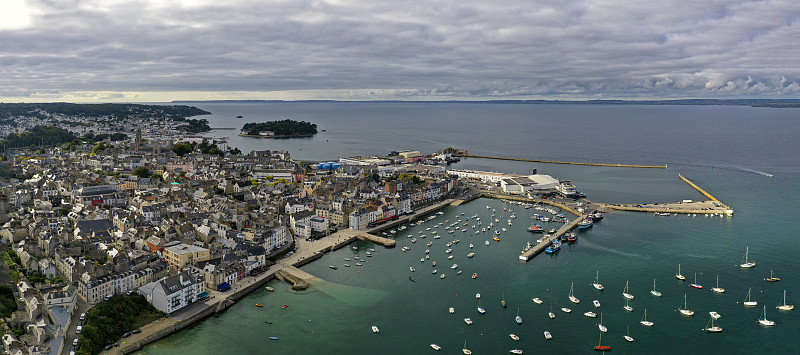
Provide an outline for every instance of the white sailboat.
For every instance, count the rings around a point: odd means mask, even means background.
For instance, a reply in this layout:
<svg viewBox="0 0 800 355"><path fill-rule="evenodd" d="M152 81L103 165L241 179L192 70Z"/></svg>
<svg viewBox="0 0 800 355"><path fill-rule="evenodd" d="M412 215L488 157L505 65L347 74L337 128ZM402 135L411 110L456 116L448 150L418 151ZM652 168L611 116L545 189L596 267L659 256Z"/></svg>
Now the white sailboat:
<svg viewBox="0 0 800 355"><path fill-rule="evenodd" d="M715 318L712 316L709 321L709 322L711 326L709 328L708 324L708 322L705 330L708 332L713 333L717 333L722 332L722 328L718 326L717 327L714 323Z"/></svg>
<svg viewBox="0 0 800 355"><path fill-rule="evenodd" d="M685 292L684 301L684 308L679 308L680 313L687 316L692 316L694 315L694 311L688 309L687 302L687 296Z"/></svg>
<svg viewBox="0 0 800 355"><path fill-rule="evenodd" d="M598 290L603 291L604 289L603 285L599 283L599 270L597 270L596 279L594 283L592 284L594 288Z"/></svg>
<svg viewBox="0 0 800 355"><path fill-rule="evenodd" d="M626 311L631 312L633 311L633 307L629 305L629 299L626 299L626 305L623 307Z"/></svg>
<svg viewBox="0 0 800 355"><path fill-rule="evenodd" d="M569 300L573 303L577 304L580 303L580 300L574 296L574 281L571 285L569 296Z"/></svg>
<svg viewBox="0 0 800 355"><path fill-rule="evenodd" d="M601 332L607 332L607 328L602 324L602 316L603 314L601 312L600 317L600 323L598 323L598 327Z"/></svg>
<svg viewBox="0 0 800 355"><path fill-rule="evenodd" d="M650 291L651 294L655 296L660 297L662 296L662 293L658 291L656 291L656 286L655 288L656 283L654 278L654 283L653 290Z"/></svg>
<svg viewBox="0 0 800 355"><path fill-rule="evenodd" d="M634 342L635 340L629 334L629 326L626 326L626 335L623 336L626 341L630 342Z"/></svg>
<svg viewBox="0 0 800 355"><path fill-rule="evenodd" d="M625 298L630 299L634 299L634 296L628 292L629 290L629 285L627 279L626 281L626 285L624 290L622 294Z"/></svg>
<svg viewBox="0 0 800 355"><path fill-rule="evenodd" d="M754 261L750 261L749 258L749 247L747 247L746 250L746 254L745 254L743 263L739 265L743 268L751 268L756 266L756 264Z"/></svg>
<svg viewBox="0 0 800 355"><path fill-rule="evenodd" d="M466 341L465 339L464 347L462 349L463 354L466 355L470 355L472 354L471 350L467 349L466 345Z"/></svg>
<svg viewBox="0 0 800 355"><path fill-rule="evenodd" d="M646 310L645 308L642 320L639 322L643 325L648 326L653 326L654 324L653 322L649 321L647 321L646 316Z"/></svg>
<svg viewBox="0 0 800 355"><path fill-rule="evenodd" d="M678 280L685 280L685 276L682 275L680 269L680 265L679 263L678 270L678 271L675 276Z"/></svg>
<svg viewBox="0 0 800 355"><path fill-rule="evenodd" d="M717 274L717 280L716 287L713 287L712 290L713 292L720 293L724 293L726 289L719 287L719 277Z"/></svg>
<svg viewBox="0 0 800 355"><path fill-rule="evenodd" d="M783 305L780 305L776 307L777 309L782 310L788 311L794 309L794 305L792 305L786 304L786 290L784 290L783 303Z"/></svg>
<svg viewBox="0 0 800 355"><path fill-rule="evenodd" d="M774 326L776 322L772 321L768 320L767 321L765 312L766 310L766 306L764 306L762 313L758 321L761 324L765 326Z"/></svg>
<svg viewBox="0 0 800 355"><path fill-rule="evenodd" d="M755 306L757 305L757 301L752 301L751 298L751 288L749 288L748 291L748 293L743 303L746 306Z"/></svg>

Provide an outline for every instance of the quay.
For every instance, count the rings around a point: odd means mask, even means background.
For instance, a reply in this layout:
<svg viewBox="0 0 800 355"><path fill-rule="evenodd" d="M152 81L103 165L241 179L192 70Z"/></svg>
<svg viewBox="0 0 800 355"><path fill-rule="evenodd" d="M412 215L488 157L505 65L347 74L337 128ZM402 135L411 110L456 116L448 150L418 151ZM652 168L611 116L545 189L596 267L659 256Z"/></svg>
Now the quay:
<svg viewBox="0 0 800 355"><path fill-rule="evenodd" d="M644 212L666 214L696 214L707 215L705 214L733 216L734 210L680 174L679 178L704 196L710 200L704 201L686 201L671 203L641 204L600 204L601 207L609 209L639 212Z"/></svg>
<svg viewBox="0 0 800 355"><path fill-rule="evenodd" d="M288 266L279 270L275 273L275 277L283 281L287 282L292 283L292 290L304 290L308 288L310 280L316 279L316 277L293 266Z"/></svg>
<svg viewBox="0 0 800 355"><path fill-rule="evenodd" d="M500 157L478 155L464 154L455 154L453 156L501 160L519 161L528 162L574 165L595 166L611 167L634 168L649 168L666 169L667 165L646 165L624 164L602 163L572 162L562 161L558 161L535 159Z"/></svg>
<svg viewBox="0 0 800 355"><path fill-rule="evenodd" d="M555 233L544 239L540 242L527 251L523 253L519 256L519 260L527 262L534 256L544 251L547 247L551 245L553 241L565 234L576 227L579 223L587 217L587 215L579 215L579 217L574 219L568 223L564 225Z"/></svg>

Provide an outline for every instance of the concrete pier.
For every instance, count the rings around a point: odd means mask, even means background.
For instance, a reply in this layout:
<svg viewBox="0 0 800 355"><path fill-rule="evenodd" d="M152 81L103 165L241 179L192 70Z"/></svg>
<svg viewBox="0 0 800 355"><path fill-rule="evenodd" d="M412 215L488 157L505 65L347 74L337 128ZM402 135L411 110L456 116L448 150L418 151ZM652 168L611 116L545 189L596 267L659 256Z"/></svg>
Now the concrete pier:
<svg viewBox="0 0 800 355"><path fill-rule="evenodd" d="M547 247L551 245L553 241L565 234L576 227L578 223L579 223L587 217L587 215L581 215L581 216L571 221L563 226L555 233L546 238L541 242L534 246L529 250L519 256L519 260L527 262L534 256L544 251Z"/></svg>
<svg viewBox="0 0 800 355"><path fill-rule="evenodd" d="M534 159L500 157L476 155L464 154L459 154L455 156L489 159L534 162L542 163L574 165L595 166L613 167L632 168L649 168L666 169L667 165L646 165L624 164L600 163L573 162L561 161L557 161Z"/></svg>
<svg viewBox="0 0 800 355"><path fill-rule="evenodd" d="M317 278L312 275L293 266L288 266L283 268L275 273L275 277L283 281L287 282L292 283L292 290L303 290L307 289L309 285L308 281Z"/></svg>

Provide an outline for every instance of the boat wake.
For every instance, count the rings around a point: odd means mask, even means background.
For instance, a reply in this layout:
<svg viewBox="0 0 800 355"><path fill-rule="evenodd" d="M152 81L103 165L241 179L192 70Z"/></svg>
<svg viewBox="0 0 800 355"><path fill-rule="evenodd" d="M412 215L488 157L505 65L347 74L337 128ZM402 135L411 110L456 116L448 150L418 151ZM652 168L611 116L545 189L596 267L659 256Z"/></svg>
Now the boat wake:
<svg viewBox="0 0 800 355"><path fill-rule="evenodd" d="M595 244L589 243L588 244L584 238L583 245L587 246L600 250L626 256L631 257L643 258L644 256L640 254L628 253L617 250L604 247Z"/></svg>
<svg viewBox="0 0 800 355"><path fill-rule="evenodd" d="M731 165L713 164L702 164L684 163L680 163L670 162L669 165L683 165L703 167L707 167L726 170L744 172L752 173L768 177L774 177L773 174L748 168L740 166Z"/></svg>

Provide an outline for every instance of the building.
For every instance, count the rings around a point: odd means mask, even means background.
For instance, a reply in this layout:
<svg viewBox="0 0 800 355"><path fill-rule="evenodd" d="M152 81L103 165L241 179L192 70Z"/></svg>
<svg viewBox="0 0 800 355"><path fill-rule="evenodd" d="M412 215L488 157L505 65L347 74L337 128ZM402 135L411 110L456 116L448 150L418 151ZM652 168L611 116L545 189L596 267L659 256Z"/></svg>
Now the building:
<svg viewBox="0 0 800 355"><path fill-rule="evenodd" d="M166 260L174 269L181 270L186 265L201 261L205 261L210 259L210 253L209 249L204 248L193 245L189 245L181 243L176 245L165 247L163 255Z"/></svg>
<svg viewBox="0 0 800 355"><path fill-rule="evenodd" d="M190 273L185 271L175 276L154 282L153 288L149 288L150 283L141 288L139 292L149 299L152 305L157 309L168 314L176 311L194 302L196 302L200 293L204 292L205 284L204 278L195 276Z"/></svg>

